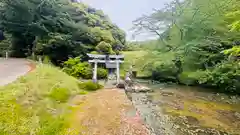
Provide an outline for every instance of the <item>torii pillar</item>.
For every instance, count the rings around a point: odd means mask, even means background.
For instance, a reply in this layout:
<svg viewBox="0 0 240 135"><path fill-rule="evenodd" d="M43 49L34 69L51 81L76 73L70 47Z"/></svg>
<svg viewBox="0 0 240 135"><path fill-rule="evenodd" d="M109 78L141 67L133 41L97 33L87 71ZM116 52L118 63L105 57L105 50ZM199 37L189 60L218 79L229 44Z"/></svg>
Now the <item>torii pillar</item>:
<svg viewBox="0 0 240 135"><path fill-rule="evenodd" d="M92 78L94 83L97 83L97 65L98 63L96 59L94 61L94 67L93 74L93 78Z"/></svg>
<svg viewBox="0 0 240 135"><path fill-rule="evenodd" d="M116 66L117 72L116 70L117 74L116 72L117 76L117 84L121 83L120 82L120 76L119 63L120 62L118 58L116 61Z"/></svg>

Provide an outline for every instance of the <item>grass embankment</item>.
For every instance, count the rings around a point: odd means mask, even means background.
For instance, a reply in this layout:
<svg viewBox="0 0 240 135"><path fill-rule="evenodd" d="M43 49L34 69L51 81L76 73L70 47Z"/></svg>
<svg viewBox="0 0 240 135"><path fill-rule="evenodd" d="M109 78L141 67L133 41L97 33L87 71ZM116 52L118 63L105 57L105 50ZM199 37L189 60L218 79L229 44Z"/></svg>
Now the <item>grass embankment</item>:
<svg viewBox="0 0 240 135"><path fill-rule="evenodd" d="M134 109L131 103L127 98L124 91L116 90L101 90L94 92L85 91L81 89L88 89L91 91L101 88L99 85L93 87L91 82L81 83L76 79L64 73L60 70L54 67L46 65L37 66L35 70L27 75L8 85L0 88L0 135L77 135L81 134L86 135L104 135L108 134L115 135L130 135L135 134L144 135L148 134L147 130L140 120L140 117L128 116L125 114L130 110Z"/></svg>
<svg viewBox="0 0 240 135"><path fill-rule="evenodd" d="M73 96L77 94L86 93L86 92L80 89L78 80L74 78L69 76L58 69L51 66L45 65L37 66L35 70L27 75L18 79L18 80L13 83L3 87L0 87L0 125L0 135L22 135L26 134L39 135L51 135L60 134L65 135L69 134L68 129L69 124L66 118L69 112L69 108L68 101Z"/></svg>
<svg viewBox="0 0 240 135"><path fill-rule="evenodd" d="M147 57L146 57L148 53L147 51L126 51L122 53L125 57L124 62L121 69L121 76L125 76L124 75L127 70L129 70L130 66L133 65L133 70L137 71L137 76L140 77L145 77L149 76L148 72L144 71L143 69L144 65L148 62Z"/></svg>

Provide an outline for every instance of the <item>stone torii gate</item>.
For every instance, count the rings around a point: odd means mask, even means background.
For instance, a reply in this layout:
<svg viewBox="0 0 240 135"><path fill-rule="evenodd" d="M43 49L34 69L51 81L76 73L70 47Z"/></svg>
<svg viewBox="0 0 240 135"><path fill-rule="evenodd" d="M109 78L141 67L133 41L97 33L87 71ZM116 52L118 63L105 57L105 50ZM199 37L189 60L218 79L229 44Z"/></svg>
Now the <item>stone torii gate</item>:
<svg viewBox="0 0 240 135"><path fill-rule="evenodd" d="M120 64L123 63L123 60L120 60L124 58L124 55L107 55L91 54L87 54L92 60L87 61L90 63L94 63L93 78L92 78L94 82L97 82L97 71L98 63L104 63L106 64L106 68L111 68L116 69L117 79L117 84L119 84L120 80Z"/></svg>

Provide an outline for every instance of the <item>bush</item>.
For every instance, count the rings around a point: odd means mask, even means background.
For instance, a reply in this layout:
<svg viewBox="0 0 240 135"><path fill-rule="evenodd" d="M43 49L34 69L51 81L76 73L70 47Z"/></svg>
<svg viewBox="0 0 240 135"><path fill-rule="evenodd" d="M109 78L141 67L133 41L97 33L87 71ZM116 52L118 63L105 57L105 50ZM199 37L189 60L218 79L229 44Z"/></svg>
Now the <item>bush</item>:
<svg viewBox="0 0 240 135"><path fill-rule="evenodd" d="M155 67L152 69L152 79L155 80L173 81L176 81L177 79L177 69L173 62L167 62L165 63L155 63L157 64L153 66Z"/></svg>
<svg viewBox="0 0 240 135"><path fill-rule="evenodd" d="M68 99L70 95L70 91L66 88L56 87L57 88L53 88L49 95L50 98L54 100L62 102L66 102Z"/></svg>
<svg viewBox="0 0 240 135"><path fill-rule="evenodd" d="M97 73L98 80L99 79L103 79L107 78L108 74L108 73L107 69L102 68L98 68Z"/></svg>
<svg viewBox="0 0 240 135"><path fill-rule="evenodd" d="M238 61L234 62L228 62L222 63L218 65L212 70L208 70L207 73L207 77L202 83L213 86L219 88L219 90L223 90L225 92L236 93L240 94L240 65Z"/></svg>
<svg viewBox="0 0 240 135"><path fill-rule="evenodd" d="M89 91L95 91L102 88L103 86L97 83L91 82L93 81L89 81L87 82L79 83L79 88L82 89Z"/></svg>
<svg viewBox="0 0 240 135"><path fill-rule="evenodd" d="M202 86L215 88L216 90L220 92L231 93L236 93L240 94L240 69L240 65L237 63L239 62L224 62L215 66L214 68L205 70L199 70L192 72L183 72L180 76L179 78L181 83L188 85L200 85Z"/></svg>
<svg viewBox="0 0 240 135"><path fill-rule="evenodd" d="M70 75L75 77L78 78L88 79L92 79L93 74L92 72L92 68L90 64L86 62L81 62L81 61L80 57L75 57L77 58L70 58L68 61L64 62L63 69L63 71ZM97 73L97 75L99 79L103 79L107 78L108 73L106 69L100 68L98 68Z"/></svg>
<svg viewBox="0 0 240 135"><path fill-rule="evenodd" d="M11 44L11 38L8 34L7 37L8 35L7 39L0 41L0 57L5 57L6 53L7 50L9 52ZM10 57L10 52L9 55Z"/></svg>
<svg viewBox="0 0 240 135"><path fill-rule="evenodd" d="M205 75L204 71L197 71L193 72L182 72L179 76L179 82L186 85L195 85L199 83L200 82L200 78L203 79L204 79L204 75Z"/></svg>
<svg viewBox="0 0 240 135"><path fill-rule="evenodd" d="M80 57L75 57L77 58L70 58L68 61L64 62L63 71L72 76L77 77L75 78L91 79L92 77L92 69L90 64L86 62L81 63L81 61Z"/></svg>

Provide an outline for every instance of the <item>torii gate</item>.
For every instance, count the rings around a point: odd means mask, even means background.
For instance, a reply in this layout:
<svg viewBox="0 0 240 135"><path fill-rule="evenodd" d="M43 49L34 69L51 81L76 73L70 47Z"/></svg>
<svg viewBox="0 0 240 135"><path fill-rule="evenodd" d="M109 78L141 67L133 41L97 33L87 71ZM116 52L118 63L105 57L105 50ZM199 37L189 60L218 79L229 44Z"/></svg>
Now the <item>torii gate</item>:
<svg viewBox="0 0 240 135"><path fill-rule="evenodd" d="M105 63L107 68L115 68L117 69L116 73L117 71L117 84L119 84L120 80L120 63L124 63L122 62L124 61L120 60L124 58L124 55L106 55L90 54L86 54L91 58L93 59L88 61L90 63L94 63L93 77L93 81L96 82L97 82L97 66L98 68L97 64L100 63ZM112 60L113 59L115 60Z"/></svg>

